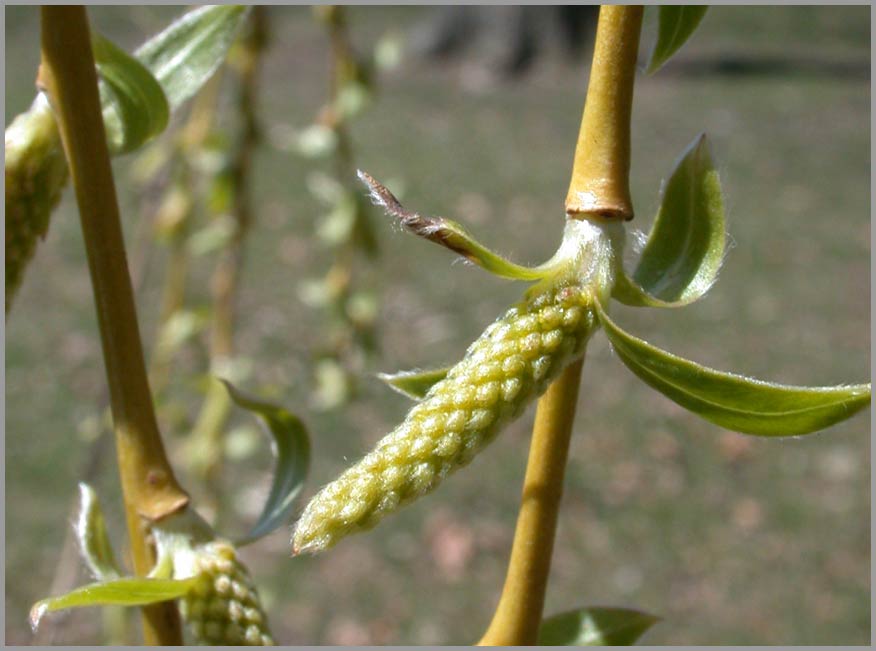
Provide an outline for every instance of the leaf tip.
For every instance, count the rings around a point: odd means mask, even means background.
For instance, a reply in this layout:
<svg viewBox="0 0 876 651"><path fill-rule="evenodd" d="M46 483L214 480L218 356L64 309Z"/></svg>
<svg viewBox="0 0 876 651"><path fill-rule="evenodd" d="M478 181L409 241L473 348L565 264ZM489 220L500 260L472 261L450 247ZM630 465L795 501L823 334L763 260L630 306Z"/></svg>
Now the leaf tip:
<svg viewBox="0 0 876 651"><path fill-rule="evenodd" d="M96 500L96 494L92 487L84 481L79 481L78 485L80 500L80 505L84 505L89 504Z"/></svg>
<svg viewBox="0 0 876 651"><path fill-rule="evenodd" d="M693 140L688 147L682 154L679 159L679 163L683 162L686 158L693 158L697 163L704 164L709 168L713 167L712 161L710 141L705 131L701 131Z"/></svg>
<svg viewBox="0 0 876 651"><path fill-rule="evenodd" d="M33 633L36 633L42 618L48 610L48 606L45 600L38 602L32 606L29 615L29 621Z"/></svg>

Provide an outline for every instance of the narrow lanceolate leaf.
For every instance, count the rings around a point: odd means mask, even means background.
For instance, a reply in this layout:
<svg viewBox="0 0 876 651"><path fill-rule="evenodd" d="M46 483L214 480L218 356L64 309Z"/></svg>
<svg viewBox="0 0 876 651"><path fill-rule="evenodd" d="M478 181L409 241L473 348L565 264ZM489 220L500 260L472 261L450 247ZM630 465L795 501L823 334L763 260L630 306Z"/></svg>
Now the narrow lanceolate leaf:
<svg viewBox="0 0 876 651"><path fill-rule="evenodd" d="M237 389L231 383L223 381L232 399L238 406L253 412L263 420L273 438L273 449L276 461L271 489L259 519L247 536L236 544L243 544L254 541L271 532L288 520L296 497L301 491L309 469L310 455L310 442L307 430L301 420L293 414L279 406L250 397Z"/></svg>
<svg viewBox="0 0 876 651"><path fill-rule="evenodd" d="M807 434L826 428L848 418L870 404L871 384L812 387L793 386L767 382L736 374L718 371L679 357L649 344L624 331L613 322L597 302L596 308L599 319L618 356L640 379L690 411L720 426L742 433L764 436L787 436Z"/></svg>
<svg viewBox="0 0 876 651"><path fill-rule="evenodd" d="M379 378L396 391L414 400L421 400L433 386L445 378L451 367L439 369L404 371L393 374L378 374Z"/></svg>
<svg viewBox="0 0 876 651"><path fill-rule="evenodd" d="M669 5L659 6L658 31L658 37L647 68L648 75L654 73L674 55L688 39L698 26L705 14L708 7L704 5L685 5L681 6Z"/></svg>
<svg viewBox="0 0 876 651"><path fill-rule="evenodd" d="M80 482L80 507L75 529L82 554L93 575L99 580L104 581L118 578L121 573L116 562L110 541L107 533L106 524L100 504L95 491L88 485Z"/></svg>
<svg viewBox="0 0 876 651"><path fill-rule="evenodd" d="M724 212L720 182L712 161L705 135L700 135L684 152L664 187L661 205L646 244L632 278L622 275L618 277L613 296L625 304L663 307L675 307L691 303L705 294L714 282L723 260L725 243Z"/></svg>
<svg viewBox="0 0 876 651"><path fill-rule="evenodd" d="M141 606L176 599L188 593L198 582L197 577L182 580L172 579L158 579L126 577L109 581L90 584L76 589L64 595L41 600L32 607L30 613L31 627L36 630L44 614L48 612L77 607L106 605Z"/></svg>
<svg viewBox="0 0 876 651"><path fill-rule="evenodd" d="M547 618L543 621L539 630L537 644L545 646L615 646L632 645L650 628L661 619L645 612L624 608L592 607L570 611Z"/></svg>
<svg viewBox="0 0 876 651"><path fill-rule="evenodd" d="M423 216L418 213L406 210L389 190L364 171L358 170L358 177L369 189L372 201L398 220L402 225L413 233L447 248L497 276L518 280L536 280L549 276L555 268L549 263L536 267L527 267L515 264L479 243L457 223L444 218Z"/></svg>
<svg viewBox="0 0 876 651"><path fill-rule="evenodd" d="M161 85L143 64L110 41L96 33L91 40L96 65L104 86L101 96L108 144L112 152L117 154L132 151L163 131L169 120L169 106Z"/></svg>
<svg viewBox="0 0 876 651"><path fill-rule="evenodd" d="M187 13L135 51L134 56L149 69L164 89L171 111L193 96L223 62L239 28L244 22L248 9L239 5L208 5Z"/></svg>

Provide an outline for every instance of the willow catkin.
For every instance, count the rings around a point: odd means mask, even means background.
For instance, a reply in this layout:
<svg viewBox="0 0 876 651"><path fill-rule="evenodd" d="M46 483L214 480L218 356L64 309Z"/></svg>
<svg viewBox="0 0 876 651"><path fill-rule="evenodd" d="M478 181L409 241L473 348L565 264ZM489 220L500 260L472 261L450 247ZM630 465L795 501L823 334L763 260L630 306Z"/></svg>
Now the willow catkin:
<svg viewBox="0 0 876 651"><path fill-rule="evenodd" d="M463 359L448 372L408 414L403 423L380 441L375 449L319 492L306 507L293 533L293 553L316 552L329 547L346 535L373 527L386 515L434 489L447 475L464 466L497 435L501 428L521 413L567 365L581 355L596 324L593 302L598 294L602 299L613 277L617 227L594 225L584 221L569 223L561 251L569 258L559 274L531 289L527 296L498 319L469 347Z"/></svg>
<svg viewBox="0 0 876 651"><path fill-rule="evenodd" d="M267 618L261 604L255 587L245 567L238 559L234 547L227 542L215 541L198 547L194 552L191 571L199 579L195 586L180 602L180 612L196 643L208 645L273 645L274 641L268 628Z"/></svg>
<svg viewBox="0 0 876 651"><path fill-rule="evenodd" d="M5 133L5 288L6 294L5 309L8 314L13 298L22 281L26 266L34 254L38 239L45 237L51 212L59 200L68 176L68 171L57 126L47 102L40 95L29 111L16 117Z"/></svg>

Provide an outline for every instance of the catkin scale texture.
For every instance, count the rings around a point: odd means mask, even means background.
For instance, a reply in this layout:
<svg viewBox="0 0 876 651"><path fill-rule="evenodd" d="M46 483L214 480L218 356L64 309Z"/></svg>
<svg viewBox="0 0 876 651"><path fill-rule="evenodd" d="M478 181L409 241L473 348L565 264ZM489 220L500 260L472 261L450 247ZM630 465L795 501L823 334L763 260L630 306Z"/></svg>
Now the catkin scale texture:
<svg viewBox="0 0 876 651"><path fill-rule="evenodd" d="M192 591L180 600L180 612L197 644L214 645L274 645L273 639L268 628L267 618L262 607L255 587L244 565L238 560L233 546L223 542L212 542L198 548L194 553L191 570L198 580Z"/></svg>
<svg viewBox="0 0 876 651"><path fill-rule="evenodd" d="M435 384L421 402L410 411L402 424L380 441L375 449L311 499L297 525L293 540L295 553L321 551L348 534L369 529L389 513L434 489L447 475L469 463L477 453L493 439L503 426L518 416L568 364L582 354L596 323L591 285L571 278L530 293L489 327L468 349L463 359L451 369L445 379Z"/></svg>
<svg viewBox="0 0 876 651"><path fill-rule="evenodd" d="M48 227L51 212L60 199L68 174L59 133L48 106L38 100L28 112L17 117L5 132L5 268L6 276L5 285L6 295L5 308L8 313L13 298L22 281L25 269L35 251L38 239L44 237Z"/></svg>

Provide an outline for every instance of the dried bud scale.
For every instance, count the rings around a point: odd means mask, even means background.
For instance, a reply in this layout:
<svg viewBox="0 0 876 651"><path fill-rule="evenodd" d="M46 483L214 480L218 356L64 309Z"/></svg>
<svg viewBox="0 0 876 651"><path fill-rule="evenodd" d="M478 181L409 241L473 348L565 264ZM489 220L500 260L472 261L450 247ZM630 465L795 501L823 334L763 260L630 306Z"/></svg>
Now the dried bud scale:
<svg viewBox="0 0 876 651"><path fill-rule="evenodd" d="M621 226L571 219L550 276L529 290L526 296L495 322L470 346L462 360L409 412L403 423L379 442L376 448L311 499L298 523L293 538L294 553L315 552L331 546L346 535L371 528L390 513L434 489L448 475L469 463L507 423L516 418L568 364L581 355L597 323L592 301L605 297L613 281L619 239L624 234Z"/></svg>

